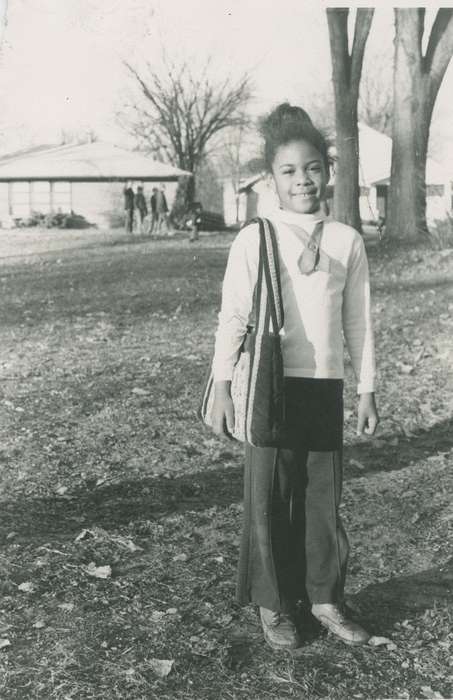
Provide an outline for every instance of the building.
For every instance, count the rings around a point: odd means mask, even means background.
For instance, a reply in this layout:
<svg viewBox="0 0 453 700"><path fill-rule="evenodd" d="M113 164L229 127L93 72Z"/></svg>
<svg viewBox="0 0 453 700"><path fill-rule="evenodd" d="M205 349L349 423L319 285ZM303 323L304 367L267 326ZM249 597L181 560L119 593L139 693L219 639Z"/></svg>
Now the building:
<svg viewBox="0 0 453 700"><path fill-rule="evenodd" d="M360 212L363 221L375 220L379 217L386 219L388 192L390 184L392 139L386 135L364 124L359 123L359 154ZM438 219L444 219L447 213L451 211L451 179L442 166L428 156L426 167L426 199L427 207L426 211L428 223Z"/></svg>
<svg viewBox="0 0 453 700"><path fill-rule="evenodd" d="M0 220L4 225L14 219L27 218L34 212L46 214L50 212L74 212L85 217L91 223L107 227L123 224L124 214L123 185L129 180L144 186L145 195L149 201L153 183L165 185L169 207L173 201L176 191L178 179L183 176L191 176L188 172L154 160L142 153L132 151L104 142L41 148L22 154L0 159Z"/></svg>
<svg viewBox="0 0 453 700"><path fill-rule="evenodd" d="M360 195L359 201L361 217L364 222L386 218L388 191L390 184L392 142L391 138L364 124L359 123L359 173ZM231 188L227 183L224 189L225 220L228 224L236 221L236 210L241 223L257 215L270 215L276 204L276 196L268 185L264 174L256 174L242 182L237 196L238 202L233 198ZM441 166L432 159L428 157L426 182L427 202L427 216L428 222L444 218L452 209L451 194L451 179ZM333 174L327 192L328 200L332 201L335 175ZM335 148L332 154L335 158Z"/></svg>

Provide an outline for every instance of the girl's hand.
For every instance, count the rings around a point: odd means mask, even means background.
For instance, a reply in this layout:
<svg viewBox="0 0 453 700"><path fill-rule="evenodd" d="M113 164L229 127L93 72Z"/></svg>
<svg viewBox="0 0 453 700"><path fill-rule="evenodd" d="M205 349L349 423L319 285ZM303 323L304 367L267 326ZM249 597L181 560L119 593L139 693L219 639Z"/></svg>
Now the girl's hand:
<svg viewBox="0 0 453 700"><path fill-rule="evenodd" d="M357 435L361 435L365 433L369 435L374 435L379 422L379 418L376 406L374 393L365 393L360 395L358 410Z"/></svg>
<svg viewBox="0 0 453 700"><path fill-rule="evenodd" d="M212 428L214 433L219 436L225 437L231 437L234 431L234 409L230 391L231 382L227 381L215 382L214 393L214 401L212 411Z"/></svg>

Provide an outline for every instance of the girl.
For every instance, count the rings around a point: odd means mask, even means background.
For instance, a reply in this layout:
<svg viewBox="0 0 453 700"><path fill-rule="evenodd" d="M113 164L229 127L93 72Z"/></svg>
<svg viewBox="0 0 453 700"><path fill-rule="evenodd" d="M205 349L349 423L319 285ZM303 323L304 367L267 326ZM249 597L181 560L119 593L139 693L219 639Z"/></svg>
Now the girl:
<svg viewBox="0 0 453 700"><path fill-rule="evenodd" d="M379 422L374 397L375 368L374 347L370 308L368 265L363 240L353 228L326 218L325 193L329 172L328 145L303 109L285 103L276 108L264 122L265 160L270 183L280 203L271 217L277 234L285 324L281 336L284 363L287 441L278 448L259 448L246 444L245 474L244 525L240 552L237 602L258 604L265 640L276 649L296 648L300 641L294 621L295 603L308 598L313 616L345 642L354 644L367 643L370 634L344 616L343 595L349 544L338 513L342 479L343 378L343 330L358 384L358 434L373 434ZM243 228L232 245L225 275L214 356L215 391L213 413L213 432L222 436L232 433L234 419L230 388L232 371L251 316L259 253L259 235L256 223Z"/></svg>

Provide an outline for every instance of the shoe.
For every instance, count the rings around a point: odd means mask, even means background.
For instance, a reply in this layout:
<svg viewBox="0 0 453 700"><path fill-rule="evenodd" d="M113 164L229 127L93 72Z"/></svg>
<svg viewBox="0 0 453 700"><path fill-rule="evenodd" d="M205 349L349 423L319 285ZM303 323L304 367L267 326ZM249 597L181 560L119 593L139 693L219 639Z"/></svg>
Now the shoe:
<svg viewBox="0 0 453 700"><path fill-rule="evenodd" d="M338 605L325 603L323 604L313 604L311 610L313 616L326 628L347 644L355 645L366 644L369 640L371 636L367 631L358 624L346 618Z"/></svg>
<svg viewBox="0 0 453 700"><path fill-rule="evenodd" d="M294 623L289 615L272 611L260 606L260 617L265 639L268 644L274 649L284 650L285 649L296 649L300 644L300 639Z"/></svg>

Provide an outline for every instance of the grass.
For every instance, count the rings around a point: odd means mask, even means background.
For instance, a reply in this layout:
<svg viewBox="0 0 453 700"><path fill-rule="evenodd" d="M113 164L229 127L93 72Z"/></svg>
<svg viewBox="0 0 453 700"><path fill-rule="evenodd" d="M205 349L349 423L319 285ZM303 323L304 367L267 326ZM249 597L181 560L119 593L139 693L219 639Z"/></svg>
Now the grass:
<svg viewBox="0 0 453 700"><path fill-rule="evenodd" d="M370 252L380 378L379 399L382 422L378 438L367 441L355 437L355 400L350 368L347 364L345 476L343 514L352 545L347 591L349 604L374 634L392 638L396 647L345 647L307 623L303 646L292 655L275 654L263 644L255 610L233 604L235 571L241 520L241 445L215 440L197 421L195 414L212 344L222 276L231 237L213 236L191 246L184 240L150 242L85 236L74 249L70 232L59 233L59 241L43 243L38 232L19 233L17 239L10 233L0 267L0 365L1 561L0 638L11 642L0 651L0 698L62 699L305 698L414 698L453 695L452 619L451 486L453 389L451 340L453 327L453 257L440 251L372 248ZM160 678L155 659L174 661L169 675ZM92 575L100 566L109 566L112 574L104 579Z"/></svg>

